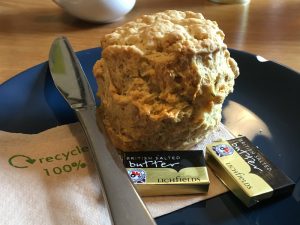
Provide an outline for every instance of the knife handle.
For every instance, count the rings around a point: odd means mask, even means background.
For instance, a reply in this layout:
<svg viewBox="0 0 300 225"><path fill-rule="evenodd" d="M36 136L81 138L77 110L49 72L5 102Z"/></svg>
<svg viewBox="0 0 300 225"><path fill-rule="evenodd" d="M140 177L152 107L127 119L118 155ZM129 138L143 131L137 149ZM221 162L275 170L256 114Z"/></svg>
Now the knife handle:
<svg viewBox="0 0 300 225"><path fill-rule="evenodd" d="M137 192L125 168L124 167L120 157L116 151L111 151L107 148L104 136L99 130L96 122L95 109L78 109L76 113L87 137L91 149L91 153L97 168L104 197L107 203L111 219L112 225L154 225L156 224Z"/></svg>

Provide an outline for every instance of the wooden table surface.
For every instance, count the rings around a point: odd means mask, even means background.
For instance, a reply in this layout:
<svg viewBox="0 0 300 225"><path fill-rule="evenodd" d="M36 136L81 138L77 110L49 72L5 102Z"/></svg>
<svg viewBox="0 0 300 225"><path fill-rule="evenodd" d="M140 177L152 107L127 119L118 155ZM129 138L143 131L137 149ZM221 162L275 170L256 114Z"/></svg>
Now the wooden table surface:
<svg viewBox="0 0 300 225"><path fill-rule="evenodd" d="M190 10L203 13L206 18L217 21L219 25L226 35L225 41L228 47L261 55L266 58L280 63L300 72L300 0L251 0L251 4L232 4L226 5L216 4L206 0L137 0L136 4L133 10L122 19L114 23L104 25L87 23L74 18L67 14L52 1L30 0L0 0L0 84L26 69L47 60L49 48L53 39L59 35L64 35L68 37L76 51L95 47L99 46L99 40L101 36L111 31L116 27L143 14L147 14L165 10L167 9Z"/></svg>

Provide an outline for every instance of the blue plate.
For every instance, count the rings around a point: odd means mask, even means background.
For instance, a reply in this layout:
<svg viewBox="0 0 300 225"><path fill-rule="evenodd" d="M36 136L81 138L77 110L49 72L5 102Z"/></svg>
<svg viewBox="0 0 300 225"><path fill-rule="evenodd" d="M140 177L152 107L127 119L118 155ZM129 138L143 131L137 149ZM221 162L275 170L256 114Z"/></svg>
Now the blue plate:
<svg viewBox="0 0 300 225"><path fill-rule="evenodd" d="M245 207L230 192L206 201L200 202L156 219L159 225L203 225L270 224L274 225L281 224L300 224L300 142L300 94L299 90L300 84L300 78L299 73L270 61L260 62L255 55L235 50L230 50L233 58L237 61L242 75L237 79L234 93L229 96L224 104L224 111L223 122L240 134L251 133L254 144L260 147L266 156L270 159L292 179L296 184L294 191L291 195L263 203L249 209ZM27 70L7 81L0 86L0 129L6 131L28 133L37 133L58 125L71 123L77 120L74 114L65 101L57 91L49 74L48 64L45 62ZM83 51L76 53L95 93L97 88L92 72L93 65L100 57L102 51L98 48ZM260 130L262 125L264 130Z"/></svg>

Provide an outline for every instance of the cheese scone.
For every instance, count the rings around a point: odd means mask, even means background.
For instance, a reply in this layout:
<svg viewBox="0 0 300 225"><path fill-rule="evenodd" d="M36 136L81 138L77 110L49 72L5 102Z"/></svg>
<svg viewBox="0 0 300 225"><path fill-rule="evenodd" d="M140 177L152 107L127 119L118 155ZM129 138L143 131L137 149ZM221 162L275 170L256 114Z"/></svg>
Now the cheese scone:
<svg viewBox="0 0 300 225"><path fill-rule="evenodd" d="M151 15L145 15L116 29L111 33L106 35L101 39L102 57L94 66L93 70L98 84L99 89L97 94L101 100L101 104L97 112L98 122L105 131L115 147L121 150L131 151L142 150L165 150L174 149L178 150L187 149L199 142L220 123L221 117L222 104L227 95L233 91L234 79L240 74L237 64L231 57L224 40L224 33L219 28L216 22L205 19L202 14L188 11L184 12L173 10L169 10Z"/></svg>

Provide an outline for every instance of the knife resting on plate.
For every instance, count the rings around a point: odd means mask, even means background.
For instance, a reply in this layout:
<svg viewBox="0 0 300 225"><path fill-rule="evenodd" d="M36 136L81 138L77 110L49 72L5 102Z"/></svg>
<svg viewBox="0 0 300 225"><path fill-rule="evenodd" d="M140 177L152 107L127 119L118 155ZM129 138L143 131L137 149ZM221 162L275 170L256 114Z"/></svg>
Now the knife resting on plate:
<svg viewBox="0 0 300 225"><path fill-rule="evenodd" d="M106 201L111 218L112 225L154 225L156 224L137 192L129 177L117 152L109 150L106 145L104 135L100 132L96 122L96 103L91 88L78 60L66 37L58 37L52 44L49 55L49 64L50 72L56 87L71 107L75 112L84 130L91 149L92 156L96 165L105 201Z"/></svg>

